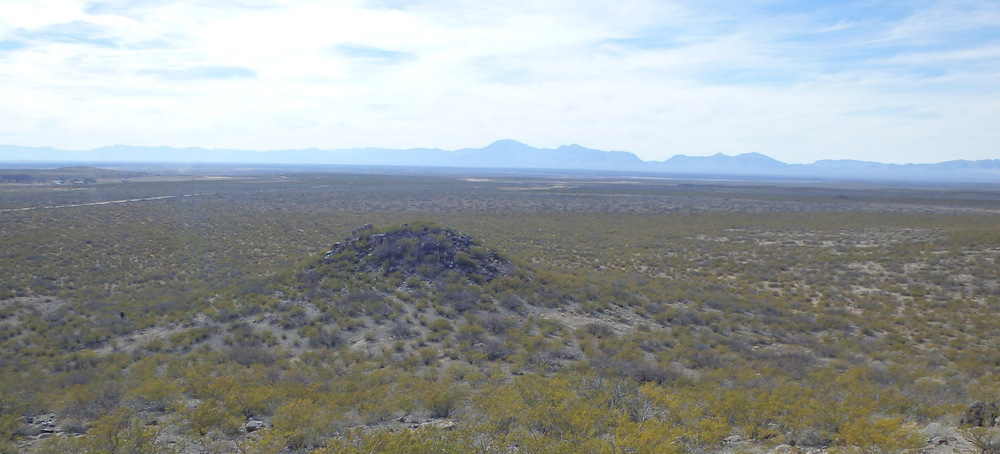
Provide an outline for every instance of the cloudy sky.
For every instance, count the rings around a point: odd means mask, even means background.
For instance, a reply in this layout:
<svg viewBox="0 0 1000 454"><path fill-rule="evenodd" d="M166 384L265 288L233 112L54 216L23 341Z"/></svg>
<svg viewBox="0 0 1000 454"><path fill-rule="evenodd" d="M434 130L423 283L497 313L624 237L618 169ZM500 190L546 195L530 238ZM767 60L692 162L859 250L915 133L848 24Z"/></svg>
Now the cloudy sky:
<svg viewBox="0 0 1000 454"><path fill-rule="evenodd" d="M298 148L425 147L449 149L484 146L498 139L512 139L545 149L573 143L597 149L630 151L647 160L663 160L675 155L759 152L792 164L824 159L858 159L897 163L1000 158L1000 3L995 0L818 1L620 0L479 1L469 0L269 1L218 0L0 1L0 144L85 149L115 144L265 150Z"/></svg>

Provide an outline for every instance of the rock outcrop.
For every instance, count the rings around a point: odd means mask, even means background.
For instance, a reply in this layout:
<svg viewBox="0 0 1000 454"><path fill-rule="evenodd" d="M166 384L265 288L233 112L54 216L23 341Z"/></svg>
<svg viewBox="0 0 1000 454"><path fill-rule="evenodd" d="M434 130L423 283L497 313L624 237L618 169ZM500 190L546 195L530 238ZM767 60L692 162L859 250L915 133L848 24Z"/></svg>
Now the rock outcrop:
<svg viewBox="0 0 1000 454"><path fill-rule="evenodd" d="M975 402L965 412L960 422L960 426L967 427L992 427L996 426L998 417L1000 417L1000 408L994 403Z"/></svg>
<svg viewBox="0 0 1000 454"><path fill-rule="evenodd" d="M416 276L424 280L436 280L451 271L455 271L476 282L485 282L511 273L515 267L495 251L485 248L469 235L431 223L417 222L386 229L376 229L369 223L355 230L353 236L333 245L323 258L325 264L343 264L352 268L354 272L363 272L388 274L401 273L406 277Z"/></svg>

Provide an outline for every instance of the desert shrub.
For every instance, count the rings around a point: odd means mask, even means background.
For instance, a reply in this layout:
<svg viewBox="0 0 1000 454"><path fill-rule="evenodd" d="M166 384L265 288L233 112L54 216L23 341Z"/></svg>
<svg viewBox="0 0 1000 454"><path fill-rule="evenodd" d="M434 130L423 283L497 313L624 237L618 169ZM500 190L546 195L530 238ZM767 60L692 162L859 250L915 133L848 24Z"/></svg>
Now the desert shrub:
<svg viewBox="0 0 1000 454"><path fill-rule="evenodd" d="M447 291L443 296L443 299L446 306L451 308L460 314L476 308L479 300L479 295L472 291L467 289Z"/></svg>
<svg viewBox="0 0 1000 454"><path fill-rule="evenodd" d="M542 319L536 321L536 325L540 333L547 336L555 336L567 329L565 324L557 320L551 319Z"/></svg>
<svg viewBox="0 0 1000 454"><path fill-rule="evenodd" d="M591 322L584 325L578 329L577 334L579 336L589 336L599 338L608 338L615 337L615 332L612 326L606 323L598 322Z"/></svg>
<svg viewBox="0 0 1000 454"><path fill-rule="evenodd" d="M275 359L273 351L269 347L258 345L233 345L230 349L229 356L231 360L241 365L264 364L270 364L274 363Z"/></svg>
<svg viewBox="0 0 1000 454"><path fill-rule="evenodd" d="M319 327L314 327L306 332L306 337L309 341L310 345L315 348L335 348L342 344L342 340L339 335L339 331L336 327L318 326Z"/></svg>
<svg viewBox="0 0 1000 454"><path fill-rule="evenodd" d="M994 428L973 427L971 428L961 429L960 432L965 439L969 442L978 454L1000 454L1000 431Z"/></svg>
<svg viewBox="0 0 1000 454"><path fill-rule="evenodd" d="M284 329L293 329L301 327L307 324L309 320L306 310L301 306L296 305L291 307L281 315L280 324Z"/></svg>
<svg viewBox="0 0 1000 454"><path fill-rule="evenodd" d="M168 453L170 449L157 443L160 427L147 425L136 415L134 411L123 407L110 412L93 422L83 437L51 437L43 440L37 448L35 452L44 453L89 452L115 454Z"/></svg>
<svg viewBox="0 0 1000 454"><path fill-rule="evenodd" d="M845 423L840 432L848 451L864 454L900 454L910 452L916 452L924 446L923 439L915 429L902 424L902 418L879 418L875 419L863 418L858 418Z"/></svg>
<svg viewBox="0 0 1000 454"><path fill-rule="evenodd" d="M640 383L650 382L659 384L678 381L684 377L682 373L672 366L655 364L645 361L637 360L635 361L623 361L618 366L622 374Z"/></svg>
<svg viewBox="0 0 1000 454"><path fill-rule="evenodd" d="M508 294L500 300L499 305L503 308L515 312L519 313L523 311L527 304L524 299L517 295L513 294Z"/></svg>
<svg viewBox="0 0 1000 454"><path fill-rule="evenodd" d="M496 335L504 335L508 330L516 325L516 321L512 318L502 316L495 314L489 314L482 318L481 324L489 333Z"/></svg>
<svg viewBox="0 0 1000 454"><path fill-rule="evenodd" d="M180 386L158 377L145 377L140 379L138 385L127 392L127 397L139 408L157 411L163 411L169 408L174 401L180 396Z"/></svg>
<svg viewBox="0 0 1000 454"><path fill-rule="evenodd" d="M497 360L504 360L513 355L517 352L518 348L517 344L510 342L506 342L502 340L490 337L483 342L482 349L483 353L486 355L487 359L492 361Z"/></svg>
<svg viewBox="0 0 1000 454"><path fill-rule="evenodd" d="M65 406L63 412L68 416L86 419L92 419L112 410L118 408L125 394L123 385L119 382L101 378L85 385L76 385L65 390L65 396L63 401Z"/></svg>
<svg viewBox="0 0 1000 454"><path fill-rule="evenodd" d="M460 439L455 431L428 427L415 429L405 429L400 431L383 429L368 431L357 430L349 432L343 437L330 440L324 448L314 451L315 454L363 454L379 452L405 454L442 453L487 452L474 450Z"/></svg>
<svg viewBox="0 0 1000 454"><path fill-rule="evenodd" d="M482 326L471 324L465 324L460 326L456 338L460 342L471 345L484 341L486 334Z"/></svg>
<svg viewBox="0 0 1000 454"><path fill-rule="evenodd" d="M469 392L465 385L448 380L444 381L429 383L424 387L418 399L421 403L428 411L430 416L434 418L446 418L452 416L465 399Z"/></svg>
<svg viewBox="0 0 1000 454"><path fill-rule="evenodd" d="M417 335L418 331L411 325L403 321L397 321L392 324L388 331L389 335L398 339L409 339Z"/></svg>
<svg viewBox="0 0 1000 454"><path fill-rule="evenodd" d="M423 347L418 350L418 354L420 359L420 363L426 365L430 365L438 358L439 354L438 350L433 347Z"/></svg>
<svg viewBox="0 0 1000 454"><path fill-rule="evenodd" d="M206 339L212 334L213 330L207 327L196 327L187 330L172 334L168 339L173 348L182 348L190 346Z"/></svg>
<svg viewBox="0 0 1000 454"><path fill-rule="evenodd" d="M284 437L289 448L294 449L302 449L321 446L324 439L333 433L333 421L326 409L309 399L294 399L275 409L273 421L274 430Z"/></svg>
<svg viewBox="0 0 1000 454"><path fill-rule="evenodd" d="M199 435L205 435L212 430L220 430L228 434L235 433L240 427L241 420L239 415L225 407L224 403L216 399L206 399L183 412L190 430Z"/></svg>
<svg viewBox="0 0 1000 454"><path fill-rule="evenodd" d="M451 330L451 321L447 319L438 319L431 322L427 323L427 328L436 333L441 332L446 332Z"/></svg>

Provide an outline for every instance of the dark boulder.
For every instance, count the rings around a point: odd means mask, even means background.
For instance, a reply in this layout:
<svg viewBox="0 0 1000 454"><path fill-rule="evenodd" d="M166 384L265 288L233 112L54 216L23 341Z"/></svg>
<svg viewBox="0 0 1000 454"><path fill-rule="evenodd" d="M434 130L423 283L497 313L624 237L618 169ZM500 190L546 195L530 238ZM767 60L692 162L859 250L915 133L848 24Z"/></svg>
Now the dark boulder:
<svg viewBox="0 0 1000 454"><path fill-rule="evenodd" d="M960 422L960 426L965 427L995 427L998 416L1000 418L1000 408L994 403L975 402L966 410Z"/></svg>

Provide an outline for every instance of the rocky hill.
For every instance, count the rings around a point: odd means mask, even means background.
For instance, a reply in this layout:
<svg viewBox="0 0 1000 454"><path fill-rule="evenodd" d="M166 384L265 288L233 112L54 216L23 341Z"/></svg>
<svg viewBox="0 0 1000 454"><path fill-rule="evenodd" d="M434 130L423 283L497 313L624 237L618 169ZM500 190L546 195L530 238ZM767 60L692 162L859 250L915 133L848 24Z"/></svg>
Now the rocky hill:
<svg viewBox="0 0 1000 454"><path fill-rule="evenodd" d="M338 264L351 271L386 275L400 274L405 278L416 278L427 281L440 280L445 274L456 273L473 282L480 283L491 281L498 277L510 275L515 266L495 251L485 248L471 236L430 223L417 222L381 230L376 229L369 223L355 230L354 236L334 244L321 261L324 266ZM317 273L316 267L311 267L306 273Z"/></svg>

